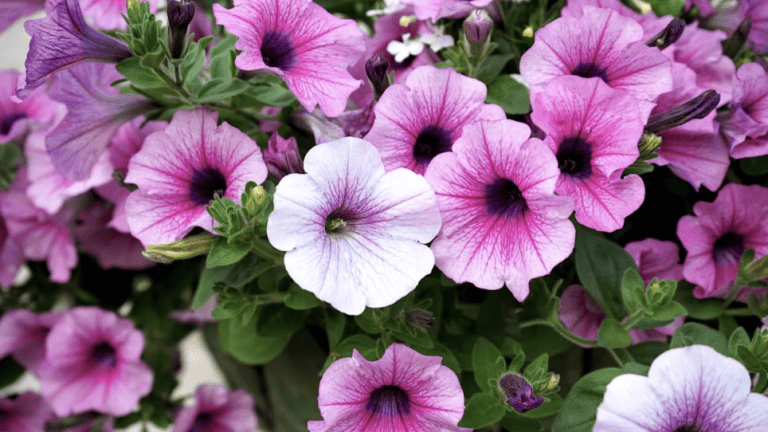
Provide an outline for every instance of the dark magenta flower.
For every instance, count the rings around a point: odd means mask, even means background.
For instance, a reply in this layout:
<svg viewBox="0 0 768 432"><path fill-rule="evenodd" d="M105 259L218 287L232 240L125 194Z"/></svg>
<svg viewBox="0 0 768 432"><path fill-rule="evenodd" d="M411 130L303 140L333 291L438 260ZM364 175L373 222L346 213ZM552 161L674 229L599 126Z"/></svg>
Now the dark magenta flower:
<svg viewBox="0 0 768 432"><path fill-rule="evenodd" d="M518 413L523 413L536 408L544 403L544 398L541 396L535 396L531 384L521 375L513 373L507 373L502 375L498 382L498 386L506 398L509 405Z"/></svg>

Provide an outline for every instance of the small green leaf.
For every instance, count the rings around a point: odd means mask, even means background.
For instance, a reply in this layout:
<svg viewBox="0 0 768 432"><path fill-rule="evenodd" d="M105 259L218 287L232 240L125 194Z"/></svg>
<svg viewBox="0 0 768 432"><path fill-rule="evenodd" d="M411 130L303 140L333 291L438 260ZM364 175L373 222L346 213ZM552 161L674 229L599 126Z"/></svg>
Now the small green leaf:
<svg viewBox="0 0 768 432"><path fill-rule="evenodd" d="M577 382L568 394L562 406L559 414L552 427L552 432L592 432L595 421L598 404L602 402L606 387L614 378L622 374L622 370L615 368L608 368L595 371L584 376Z"/></svg>
<svg viewBox="0 0 768 432"><path fill-rule="evenodd" d="M117 63L116 66L117 71L129 80L134 86L141 88L149 88L162 87L166 86L165 81L153 70L141 65L142 57L131 57Z"/></svg>
<svg viewBox="0 0 768 432"><path fill-rule="evenodd" d="M598 331L598 345L605 348L614 349L628 347L631 343L631 337L627 330L623 328L619 322L611 318L607 318L603 320Z"/></svg>
<svg viewBox="0 0 768 432"><path fill-rule="evenodd" d="M727 355L728 349L728 342L725 336L721 333L702 324L691 322L683 325L676 330L670 342L670 348L676 348L698 344L710 346L723 355Z"/></svg>
<svg viewBox="0 0 768 432"><path fill-rule="evenodd" d="M459 361L452 351L447 347L435 341L433 348L416 347L417 351L424 355L438 356L442 358L442 364L452 370L460 377L462 370Z"/></svg>
<svg viewBox="0 0 768 432"><path fill-rule="evenodd" d="M250 365L264 364L269 362L279 355L291 339L291 333L272 337L263 337L258 335L252 322L247 325L242 325L242 320L236 319L228 319L230 320L219 321L219 331L220 339L226 339L226 343L221 346L240 362Z"/></svg>
<svg viewBox="0 0 768 432"><path fill-rule="evenodd" d="M637 269L630 267L624 273L621 280L622 299L626 308L630 313L636 311L641 305L645 297L644 288L645 288L645 284Z"/></svg>
<svg viewBox="0 0 768 432"><path fill-rule="evenodd" d="M749 348L742 345L737 345L736 351L741 362L749 371L754 372L763 372L765 371L759 359L751 352Z"/></svg>
<svg viewBox="0 0 768 432"><path fill-rule="evenodd" d="M285 305L291 309L302 310L311 309L321 305L322 303L312 292L301 289L296 283L292 283L289 288L288 296L285 301Z"/></svg>
<svg viewBox="0 0 768 432"><path fill-rule="evenodd" d="M657 15L662 16L670 15L678 17L682 14L685 4L685 0L646 0L651 6L653 10Z"/></svg>
<svg viewBox="0 0 768 432"><path fill-rule="evenodd" d="M501 106L506 113L511 115L520 114L526 114L530 112L530 100L528 88L514 79L509 75L499 75L492 83L488 85L488 90L486 103L495 104Z"/></svg>
<svg viewBox="0 0 768 432"><path fill-rule="evenodd" d="M501 426L510 431L519 432L540 432L542 429L542 425L540 421L534 418L528 418L514 411L508 411L504 417L499 422Z"/></svg>
<svg viewBox="0 0 768 432"><path fill-rule="evenodd" d="M483 428L498 422L503 418L506 413L505 405L504 407L498 397L488 393L477 393L470 398L466 405L463 417L459 423L459 427L466 427L476 429Z"/></svg>
<svg viewBox="0 0 768 432"><path fill-rule="evenodd" d="M209 268L232 265L238 262L247 255L250 250L249 245L236 242L229 243L225 237L219 237L213 244L208 254L206 262L206 268Z"/></svg>
<svg viewBox="0 0 768 432"><path fill-rule="evenodd" d="M669 349L668 344L658 341L648 341L633 345L627 348L629 352L636 361L644 365L648 365L652 364L653 360L661 354Z"/></svg>
<svg viewBox="0 0 768 432"><path fill-rule="evenodd" d="M279 85L271 85L267 86L253 86L247 91L247 95L268 106L276 106L281 107L291 105L296 100L294 95L291 92Z"/></svg>
<svg viewBox="0 0 768 432"><path fill-rule="evenodd" d="M213 286L218 282L221 282L230 269L230 267L217 267L213 268L206 268L203 272L198 284L192 303L192 308L197 309L206 303L214 294Z"/></svg>
<svg viewBox="0 0 768 432"><path fill-rule="evenodd" d="M714 298L698 299L693 296L691 287L687 285L684 287L679 287L676 292L675 296L675 300L681 304L688 312L688 316L693 319L705 321L717 318L723 312L723 300Z"/></svg>
<svg viewBox="0 0 768 432"><path fill-rule="evenodd" d="M381 330L379 325L377 321L374 316L374 312L372 308L366 308L363 313L354 317L355 321L360 328L367 333L372 334L378 334Z"/></svg>
<svg viewBox="0 0 768 432"><path fill-rule="evenodd" d="M529 382L533 383L541 379L546 373L548 370L549 357L545 352L537 357L526 366L522 374Z"/></svg>
<svg viewBox="0 0 768 432"><path fill-rule="evenodd" d="M657 323L656 328L670 323L676 318L689 315L686 309L680 303L673 301L666 305L652 310L653 314L652 316L646 316L645 319L653 321ZM643 328L638 326L634 328Z"/></svg>
<svg viewBox="0 0 768 432"><path fill-rule="evenodd" d="M198 91L197 97L197 101L201 103L213 102L230 98L244 92L249 89L249 84L247 82L234 78L227 79L221 78L217 78L209 81Z"/></svg>
<svg viewBox="0 0 768 432"><path fill-rule="evenodd" d="M748 335L746 331L743 327L738 327L731 335L728 342L728 352L730 356L738 360L739 360L737 348L739 346L751 347L751 343Z"/></svg>
<svg viewBox="0 0 768 432"><path fill-rule="evenodd" d="M496 391L498 378L506 372L506 362L500 350L493 344L485 338L478 338L472 350L472 362L475 380L479 387L484 391Z"/></svg>
<svg viewBox="0 0 768 432"><path fill-rule="evenodd" d="M333 350L340 342L343 336L346 323L346 317L345 315L334 310L329 310L326 319L326 326L329 342L330 349Z"/></svg>
<svg viewBox="0 0 768 432"><path fill-rule="evenodd" d="M364 335L356 334L342 340L342 341L337 344L335 348L331 351L330 355L326 361L320 374L321 375L330 364L337 359L340 358L350 357L355 349L365 358L370 361L376 360L375 352L377 344L376 340Z"/></svg>
<svg viewBox="0 0 768 432"><path fill-rule="evenodd" d="M479 80L487 84L492 82L499 76L505 65L516 56L512 54L498 54L488 56L479 66L477 70L476 77Z"/></svg>

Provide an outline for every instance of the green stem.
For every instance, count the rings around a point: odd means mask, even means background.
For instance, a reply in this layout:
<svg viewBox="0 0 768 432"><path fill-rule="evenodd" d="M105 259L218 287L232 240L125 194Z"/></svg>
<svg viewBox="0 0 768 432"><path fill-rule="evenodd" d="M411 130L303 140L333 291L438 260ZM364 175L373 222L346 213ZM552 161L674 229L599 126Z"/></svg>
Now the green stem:
<svg viewBox="0 0 768 432"><path fill-rule="evenodd" d="M732 309L727 309L723 311L723 314L733 316L750 316L754 314L754 313L751 309L747 308L736 308Z"/></svg>
<svg viewBox="0 0 768 432"><path fill-rule="evenodd" d="M153 70L173 89L178 93L185 99L189 100L189 94L183 87L179 86L175 80L169 76L159 67L155 67Z"/></svg>
<svg viewBox="0 0 768 432"><path fill-rule="evenodd" d="M597 341L584 339L572 333L558 320L556 323L545 319L534 319L519 324L520 328L530 327L536 325L543 325L551 327L564 338L575 344L590 347L597 347Z"/></svg>
<svg viewBox="0 0 768 432"><path fill-rule="evenodd" d="M620 366L618 367L623 367L625 363L622 359L617 351L610 349L606 350L608 351L614 360Z"/></svg>
<svg viewBox="0 0 768 432"><path fill-rule="evenodd" d="M252 241L251 248L252 252L261 258L272 262L276 265L282 265L284 253L280 251L275 249L261 238L257 238Z"/></svg>
<svg viewBox="0 0 768 432"><path fill-rule="evenodd" d="M276 304L283 303L289 295L287 292L277 292L273 293L263 294L251 296L251 298L257 301L259 305L266 304Z"/></svg>
<svg viewBox="0 0 768 432"><path fill-rule="evenodd" d="M627 317L622 325L622 326L626 331L632 328L632 326L642 319L643 315L643 310L644 309L640 308L634 312Z"/></svg>

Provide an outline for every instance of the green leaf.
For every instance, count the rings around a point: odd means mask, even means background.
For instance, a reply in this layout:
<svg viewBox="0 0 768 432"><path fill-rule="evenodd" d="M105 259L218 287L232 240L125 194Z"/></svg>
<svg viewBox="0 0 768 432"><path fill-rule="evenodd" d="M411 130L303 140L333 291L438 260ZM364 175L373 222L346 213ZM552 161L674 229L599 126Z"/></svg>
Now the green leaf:
<svg viewBox="0 0 768 432"><path fill-rule="evenodd" d="M193 309L197 309L206 303L214 294L213 286L218 282L221 282L229 271L231 267L216 267L214 268L206 268L203 272L200 279L193 299L192 306Z"/></svg>
<svg viewBox="0 0 768 432"><path fill-rule="evenodd" d="M676 318L682 316L687 316L688 314L687 309L677 302L673 301L664 306L652 310L654 315L645 317L646 320L651 320L657 322L656 327L662 326L668 324ZM641 328L639 325L634 328Z"/></svg>
<svg viewBox="0 0 768 432"><path fill-rule="evenodd" d="M631 343L631 337L627 330L623 328L619 322L611 318L605 318L601 324L598 333L598 345L605 348L614 349L628 347Z"/></svg>
<svg viewBox="0 0 768 432"><path fill-rule="evenodd" d="M559 395L555 394L550 394L545 397L545 402L540 406L532 410L526 412L521 415L529 418L540 418L549 416L555 414L560 411L564 401Z"/></svg>
<svg viewBox="0 0 768 432"><path fill-rule="evenodd" d="M710 346L723 355L727 355L728 349L728 342L723 334L700 323L691 322L683 325L676 330L670 342L670 348L676 348L698 344Z"/></svg>
<svg viewBox="0 0 768 432"><path fill-rule="evenodd" d="M340 358L350 357L355 349L365 358L370 361L376 360L375 354L377 341L365 335L355 334L339 342L333 350L332 348L330 355L326 361L320 374L321 375L330 364L337 359Z"/></svg>
<svg viewBox="0 0 768 432"><path fill-rule="evenodd" d="M650 368L649 366L644 364L634 362L630 362L625 364L622 368L623 373L629 373L638 375L647 376Z"/></svg>
<svg viewBox="0 0 768 432"><path fill-rule="evenodd" d="M379 325L377 321L374 316L374 312L372 308L366 308L363 313L354 317L355 321L360 328L364 331L371 334L378 334L381 330Z"/></svg>
<svg viewBox="0 0 768 432"><path fill-rule="evenodd" d="M463 417L459 423L459 427L465 427L477 429L483 428L498 422L503 418L506 413L505 405L504 407L498 397L488 393L477 393L469 399L466 405Z"/></svg>
<svg viewBox="0 0 768 432"><path fill-rule="evenodd" d="M661 354L669 349L668 344L660 341L648 341L633 345L627 348L629 352L636 361L644 365L648 365L652 364L653 360Z"/></svg>
<svg viewBox="0 0 768 432"><path fill-rule="evenodd" d="M627 310L631 313L637 310L642 304L645 297L645 291L644 293L645 284L637 269L629 267L624 273L621 280L622 299Z"/></svg>
<svg viewBox="0 0 768 432"><path fill-rule="evenodd" d="M288 343L291 337L291 333L270 337L263 337L258 335L252 322L247 325L242 325L242 320L238 319L230 319L219 322L219 336L221 340L227 340L222 344L222 348L228 352L234 357L241 362L250 365L257 365L267 363L279 355Z"/></svg>
<svg viewBox="0 0 768 432"><path fill-rule="evenodd" d="M549 357L545 352L537 357L526 366L522 374L529 382L533 383L541 379L546 373L548 370Z"/></svg>
<svg viewBox="0 0 768 432"><path fill-rule="evenodd" d="M185 84L189 83L191 79L197 80L199 75L203 68L207 57L205 51L213 38L211 35L200 39L197 43L192 43L189 48L185 56L181 66L181 79Z"/></svg>
<svg viewBox="0 0 768 432"><path fill-rule="evenodd" d="M661 16L670 15L679 17L682 13L685 5L685 0L646 0L651 6L653 10L657 15Z"/></svg>
<svg viewBox="0 0 768 432"><path fill-rule="evenodd" d="M487 84L496 79L500 74L507 63L515 57L513 54L498 54L488 56L479 66L477 70L476 77L479 80Z"/></svg>
<svg viewBox="0 0 768 432"><path fill-rule="evenodd" d="M730 356L739 360L737 348L739 346L751 347L750 339L746 331L743 327L738 327L731 335L728 342L728 352Z"/></svg>
<svg viewBox="0 0 768 432"><path fill-rule="evenodd" d="M229 243L225 237L219 237L213 244L208 254L206 262L206 268L209 268L232 265L238 262L247 255L250 250L249 245L236 242Z"/></svg>
<svg viewBox="0 0 768 432"><path fill-rule="evenodd" d="M693 319L705 321L717 318L723 312L723 300L714 298L698 299L693 296L692 289L686 285L686 287L680 287L676 290L675 299L678 302L688 311L688 316Z"/></svg>
<svg viewBox="0 0 768 432"><path fill-rule="evenodd" d="M333 350L340 342L343 336L346 323L346 315L345 315L334 310L329 310L326 317L326 326L329 342L330 349Z"/></svg>
<svg viewBox="0 0 768 432"><path fill-rule="evenodd" d="M759 359L751 352L750 348L742 345L738 345L736 350L739 358L741 362L749 371L754 372L765 372L765 371Z"/></svg>
<svg viewBox="0 0 768 432"><path fill-rule="evenodd" d="M321 305L322 303L312 292L301 289L297 284L291 283L285 303L286 306L292 309L301 310L311 309Z"/></svg>
<svg viewBox="0 0 768 432"><path fill-rule="evenodd" d="M209 81L198 91L197 97L197 101L201 103L213 102L230 98L244 92L249 89L249 84L246 82L236 78L231 78L227 79L223 78L217 78Z"/></svg>
<svg viewBox="0 0 768 432"><path fill-rule="evenodd" d="M600 235L578 225L576 237L575 256L576 270L581 284L590 295L601 307L608 316L614 318L624 317L627 313L622 298L621 284L624 273L629 268L637 269L635 262L627 252L616 244L607 240Z"/></svg>
<svg viewBox="0 0 768 432"><path fill-rule="evenodd" d="M153 70L141 65L142 57L131 57L117 63L116 66L117 71L129 80L134 86L141 88L146 88L165 87L166 85L165 81Z"/></svg>
<svg viewBox="0 0 768 432"><path fill-rule="evenodd" d="M506 372L506 362L500 350L493 344L485 338L478 338L472 350L472 362L475 380L479 387L484 391L489 391L493 392L497 391L497 379Z"/></svg>
<svg viewBox="0 0 768 432"><path fill-rule="evenodd" d="M561 336L553 329L547 326L533 326L522 329L519 340L527 357L532 358L537 358L541 353L546 353L550 355L554 355L572 347L572 344Z"/></svg>
<svg viewBox="0 0 768 432"><path fill-rule="evenodd" d="M411 347L421 347L430 348L434 346L434 342L428 332L421 331L421 330L406 322L391 328L392 335L401 340Z"/></svg>
<svg viewBox="0 0 768 432"><path fill-rule="evenodd" d="M768 155L763 156L744 159L739 160L739 165L744 173L752 177L759 177L768 174Z"/></svg>
<svg viewBox="0 0 768 432"><path fill-rule="evenodd" d="M227 267L229 270L222 281L229 286L234 287L239 287L244 285L259 276L274 268L274 264L267 261L264 261L253 253L249 253L234 265Z"/></svg>
<svg viewBox="0 0 768 432"><path fill-rule="evenodd" d="M247 90L246 95L251 97L264 104L264 105L281 107L291 105L296 100L294 95L291 92L279 85L270 85L268 86L253 86Z"/></svg>
<svg viewBox="0 0 768 432"><path fill-rule="evenodd" d="M447 347L435 341L433 348L416 347L417 351L424 355L438 356L442 357L442 364L452 370L460 377L462 370L459 361L452 351Z"/></svg>
<svg viewBox="0 0 768 432"><path fill-rule="evenodd" d="M530 99L528 89L509 75L499 75L492 83L488 85L488 90L486 102L487 103L500 105L507 114L515 115L516 114L526 114L530 112Z"/></svg>
<svg viewBox="0 0 768 432"><path fill-rule="evenodd" d="M289 335L297 331L303 327L306 319L310 312L308 311L299 311L288 308L281 304L266 304L260 306L259 314L256 325L256 331L263 336L274 336Z"/></svg>
<svg viewBox="0 0 768 432"><path fill-rule="evenodd" d="M619 368L608 368L595 371L584 376L576 383L567 396L562 406L559 414L552 427L552 432L592 432L596 417L597 407L602 401L607 385L616 377L623 373Z"/></svg>
<svg viewBox="0 0 768 432"><path fill-rule="evenodd" d="M508 411L504 417L499 422L501 426L510 431L519 432L539 432L543 429L540 421L534 418L528 418L514 411Z"/></svg>

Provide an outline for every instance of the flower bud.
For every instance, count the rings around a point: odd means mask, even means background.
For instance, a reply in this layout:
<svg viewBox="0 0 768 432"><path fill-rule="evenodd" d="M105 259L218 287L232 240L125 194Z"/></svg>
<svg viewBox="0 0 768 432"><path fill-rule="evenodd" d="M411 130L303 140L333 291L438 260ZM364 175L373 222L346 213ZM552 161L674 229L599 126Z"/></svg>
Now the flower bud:
<svg viewBox="0 0 768 432"><path fill-rule="evenodd" d="M294 137L284 139L275 132L270 138L268 144L268 148L264 151L263 158L269 173L279 180L285 176L292 173L297 173L304 174L303 163L299 152L297 143Z"/></svg>
<svg viewBox="0 0 768 432"><path fill-rule="evenodd" d="M169 0L167 5L168 23L168 42L170 51L173 58L180 58L183 53L187 35L188 28L194 17L195 11L195 7L194 3L183 0Z"/></svg>
<svg viewBox="0 0 768 432"><path fill-rule="evenodd" d="M269 194L263 186L254 184L250 182L248 183L253 186L249 188L249 185L246 186L246 191L241 198L243 207L249 214L254 215L258 213L262 210L262 206L266 203L269 197Z"/></svg>
<svg viewBox="0 0 768 432"><path fill-rule="evenodd" d="M518 413L523 413L531 410L543 404L544 400L543 396L535 396L531 384L521 375L513 373L506 373L499 379L498 384L499 388L507 399L507 403Z"/></svg>
<svg viewBox="0 0 768 432"><path fill-rule="evenodd" d="M410 323L415 327L425 332L433 325L435 320L435 316L430 312L425 310L419 309L413 309L406 312L405 317L406 322Z"/></svg>
<svg viewBox="0 0 768 432"><path fill-rule="evenodd" d="M368 78L373 88L375 96L377 100L390 85L387 73L389 67L389 63L380 52L367 60L365 64L365 70Z"/></svg>
<svg viewBox="0 0 768 432"><path fill-rule="evenodd" d="M650 117L646 126L645 130L654 134L682 125L693 119L701 119L707 116L710 112L716 108L720 100L720 96L715 90L707 90L698 96L679 106L663 113L657 114Z"/></svg>
<svg viewBox="0 0 768 432"><path fill-rule="evenodd" d="M674 43L680 38L685 28L685 22L678 18L674 18L661 32L650 39L646 44L651 47L658 47L661 51Z"/></svg>
<svg viewBox="0 0 768 432"><path fill-rule="evenodd" d="M214 241L219 237L209 234L204 234L193 236L172 243L157 245L149 245L142 253L143 256L153 261L165 264L170 263L175 260L186 259L201 255L207 254L210 250Z"/></svg>
<svg viewBox="0 0 768 432"><path fill-rule="evenodd" d="M464 22L464 32L467 45L467 51L472 57L479 58L483 57L489 45L490 39L490 34L493 27L493 21L485 10L479 9L472 12Z"/></svg>

